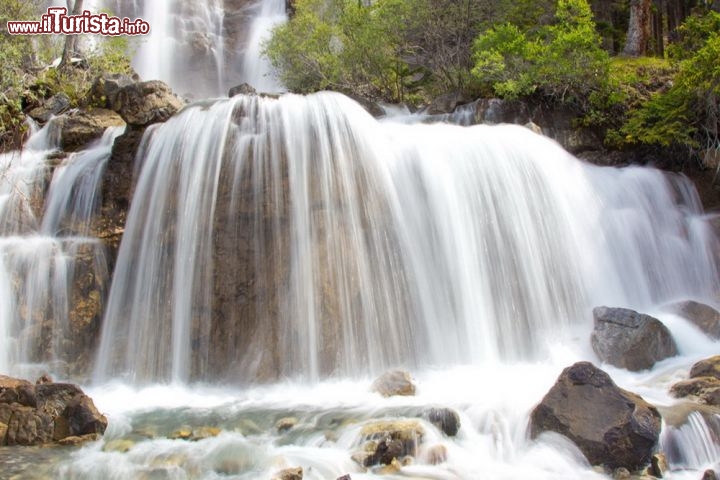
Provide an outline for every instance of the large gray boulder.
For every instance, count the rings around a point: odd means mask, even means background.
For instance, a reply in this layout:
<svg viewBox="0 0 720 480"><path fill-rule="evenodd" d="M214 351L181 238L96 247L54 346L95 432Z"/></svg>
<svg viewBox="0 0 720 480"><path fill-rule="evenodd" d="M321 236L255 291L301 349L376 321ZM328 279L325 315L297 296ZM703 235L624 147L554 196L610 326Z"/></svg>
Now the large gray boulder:
<svg viewBox="0 0 720 480"><path fill-rule="evenodd" d="M601 360L614 366L634 371L649 369L658 361L677 355L677 347L667 327L655 318L629 309L619 308L598 307L593 310L594 328L591 338L592 348Z"/></svg>
<svg viewBox="0 0 720 480"><path fill-rule="evenodd" d="M639 470L649 463L658 441L661 425L661 417L657 409L635 394L619 388L606 373L588 362L579 362L563 371L555 384L531 414L530 430L533 438L546 431L557 432L573 441L592 465L601 465L611 469L625 468L631 471Z"/></svg>

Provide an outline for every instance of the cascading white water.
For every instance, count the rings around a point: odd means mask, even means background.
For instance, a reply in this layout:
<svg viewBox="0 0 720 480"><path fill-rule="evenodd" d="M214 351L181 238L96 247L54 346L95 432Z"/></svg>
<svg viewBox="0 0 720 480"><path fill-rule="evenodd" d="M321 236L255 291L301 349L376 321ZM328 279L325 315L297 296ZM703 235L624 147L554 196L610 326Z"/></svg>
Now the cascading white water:
<svg viewBox="0 0 720 480"><path fill-rule="evenodd" d="M29 139L23 151L0 155L0 163L3 173L0 179L1 202L0 207L0 288L2 293L0 303L0 372L26 376L32 376L49 368L56 374L67 375L69 371L62 365L78 355L73 347L71 321L78 297L73 295L79 276L91 276L104 284L107 276L103 246L98 239L89 236L90 217L96 210L101 177L114 139L121 129L110 129L102 139L85 151L70 155L54 168L53 154L57 153L57 131L52 121ZM52 186L45 192L50 180L49 174L54 170Z"/></svg>
<svg viewBox="0 0 720 480"><path fill-rule="evenodd" d="M278 91L282 89L273 76L267 60L262 54L262 46L270 31L276 25L287 20L285 0L239 0L232 2L217 0L188 1L182 0L122 2L118 0L103 0L105 6L115 13L132 18L142 18L152 26L149 36L131 38L131 48L138 49L133 58L133 66L144 80L159 79L165 81L179 94L195 98L224 95L230 87L246 82L263 91Z"/></svg>
<svg viewBox="0 0 720 480"><path fill-rule="evenodd" d="M284 90L275 78L270 64L267 58L262 55L263 46L273 28L287 20L286 0L259 0L253 8L260 11L255 13L250 27L246 46L242 53L242 81L254 86L258 91L267 92L275 92Z"/></svg>
<svg viewBox="0 0 720 480"><path fill-rule="evenodd" d="M98 380L124 375L140 381L197 379L218 376L247 380L284 376L312 378L377 372L396 365L414 367L546 358L548 340L572 336L572 325L588 327L591 307L604 304L646 308L688 295L711 301L719 276L716 258L717 236L702 218L699 203L687 180L644 168L606 169L580 163L553 142L520 127L379 124L355 103L340 95L327 93L304 97L288 95L281 98L244 97L191 107L156 130L147 147L109 300L98 361Z"/></svg>

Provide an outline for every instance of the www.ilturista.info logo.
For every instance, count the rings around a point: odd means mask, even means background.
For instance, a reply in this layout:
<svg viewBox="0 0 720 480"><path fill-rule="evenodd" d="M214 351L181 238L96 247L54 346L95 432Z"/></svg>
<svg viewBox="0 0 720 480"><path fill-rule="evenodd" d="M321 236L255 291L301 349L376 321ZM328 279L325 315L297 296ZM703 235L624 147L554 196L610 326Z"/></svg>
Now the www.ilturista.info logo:
<svg viewBox="0 0 720 480"><path fill-rule="evenodd" d="M52 7L47 9L47 13L41 16L41 21L7 21L7 32L12 35L64 34L96 34L109 36L126 35L144 35L150 33L150 24L141 19L131 20L127 18L121 18L107 15L106 13L94 14L87 10L79 15L67 15L66 7Z"/></svg>

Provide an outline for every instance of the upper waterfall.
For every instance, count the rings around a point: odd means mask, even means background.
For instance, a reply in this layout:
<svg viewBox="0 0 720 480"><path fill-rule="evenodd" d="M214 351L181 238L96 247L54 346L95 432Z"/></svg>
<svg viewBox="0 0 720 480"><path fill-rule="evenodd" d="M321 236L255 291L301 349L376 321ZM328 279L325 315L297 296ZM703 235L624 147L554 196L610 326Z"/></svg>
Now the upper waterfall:
<svg viewBox="0 0 720 480"><path fill-rule="evenodd" d="M165 81L179 94L196 98L224 95L230 87L246 82L263 91L279 91L283 89L273 77L267 60L261 55L262 45L272 27L286 20L285 0L203 0L199 1L177 0L160 1L138 0L131 2L115 0L95 0L103 6L121 15L133 18L142 18L152 26L150 34L140 39L131 41L131 48L138 49L133 57L133 65L143 79L149 80L156 79Z"/></svg>
<svg viewBox="0 0 720 480"><path fill-rule="evenodd" d="M709 298L718 282L717 239L701 216L701 207L687 179L646 168L604 169L579 162L552 141L519 126L494 126L406 125L377 122L356 103L339 94L325 93L308 96L242 97L191 106L149 135L106 312L96 374L102 380L121 374L137 381L206 379L217 376L248 380L293 376L306 378L374 372L396 365L427 366L544 357L547 339L569 336L573 325L587 324L591 307L604 303L646 308L677 297Z"/></svg>

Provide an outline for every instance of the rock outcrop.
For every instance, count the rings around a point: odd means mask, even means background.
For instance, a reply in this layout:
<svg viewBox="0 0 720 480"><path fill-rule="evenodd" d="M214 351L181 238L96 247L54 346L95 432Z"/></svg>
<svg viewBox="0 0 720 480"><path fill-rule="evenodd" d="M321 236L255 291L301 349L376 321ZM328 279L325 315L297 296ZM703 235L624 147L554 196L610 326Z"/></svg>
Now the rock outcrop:
<svg viewBox="0 0 720 480"><path fill-rule="evenodd" d="M99 412L90 398L76 385L60 383L42 383L34 385L26 381L0 375L0 446L28 445L41 445L56 442L63 444L76 444L73 438L84 439L94 439L103 434L107 426L107 419Z"/></svg>
<svg viewBox="0 0 720 480"><path fill-rule="evenodd" d="M60 135L60 147L67 152L80 150L85 147L91 142L100 138L108 127L120 127L125 125L123 119L113 111L101 108L92 108L87 110L77 110L64 115L56 120Z"/></svg>
<svg viewBox="0 0 720 480"><path fill-rule="evenodd" d="M112 107L124 120L127 124L125 132L115 140L103 179L101 212L94 219L92 228L94 235L101 239L106 247L108 254L107 262L110 276L113 272L117 254L124 230L125 223L133 192L133 179L135 157L147 127L152 124L166 121L183 106L182 102L175 96L167 85L160 81L137 82L123 87L111 95L113 99Z"/></svg>
<svg viewBox="0 0 720 480"><path fill-rule="evenodd" d="M611 469L626 468L631 471L639 470L649 463L658 441L661 425L661 417L657 409L637 395L619 388L606 373L588 362L579 362L563 371L556 383L532 412L530 428L533 439L545 431L552 431L565 436L575 443L592 465L601 465Z"/></svg>
<svg viewBox="0 0 720 480"><path fill-rule="evenodd" d="M160 81L148 81L130 84L122 88L116 93L112 107L123 119L129 125L141 127L145 127L151 124L166 121L182 107L183 103L172 91L169 86Z"/></svg>
<svg viewBox="0 0 720 480"><path fill-rule="evenodd" d="M87 98L91 104L106 108L113 108L119 91L124 88L140 81L139 76L135 75L119 74L108 73L99 76L94 80Z"/></svg>
<svg viewBox="0 0 720 480"><path fill-rule="evenodd" d="M592 348L601 360L614 366L634 371L649 369L658 361L677 355L677 347L667 327L655 318L629 309L619 308L598 307L593 310L594 328L591 338Z"/></svg>
<svg viewBox="0 0 720 480"><path fill-rule="evenodd" d="M46 100L40 105L31 109L28 113L29 116L40 123L47 123L53 116L58 115L66 111L70 108L71 102L67 94L61 92Z"/></svg>

